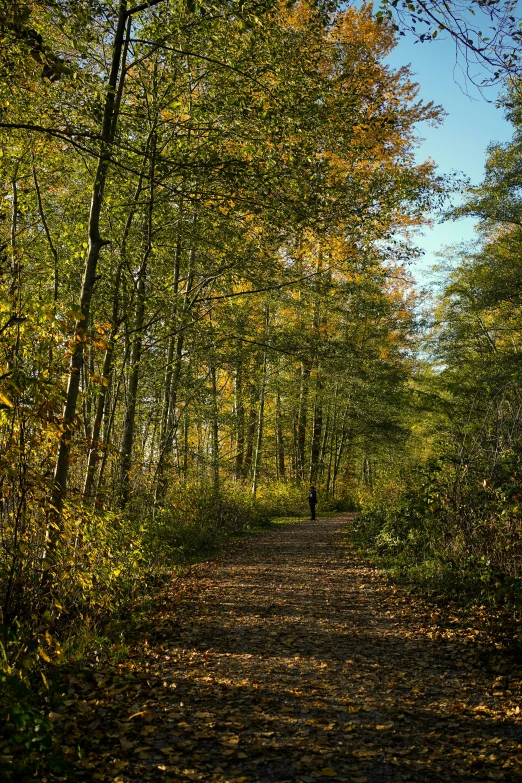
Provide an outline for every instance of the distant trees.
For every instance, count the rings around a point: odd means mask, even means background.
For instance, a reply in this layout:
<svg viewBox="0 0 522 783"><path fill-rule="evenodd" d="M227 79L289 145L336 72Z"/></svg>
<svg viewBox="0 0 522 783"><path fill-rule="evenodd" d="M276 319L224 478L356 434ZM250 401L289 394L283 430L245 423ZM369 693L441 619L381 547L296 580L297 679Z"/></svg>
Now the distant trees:
<svg viewBox="0 0 522 783"><path fill-rule="evenodd" d="M521 526L522 468L522 283L520 205L520 100L518 85L514 83L507 102L515 130L511 142L490 147L483 184L470 189L456 215L469 214L481 217L477 242L452 248L439 268L440 288L434 292L434 304L424 356L411 384L412 403L406 416L412 434L398 471L390 469L389 478L396 486L362 524L363 537L389 562L394 562L439 591L458 589L460 598L501 604L518 615L522 604L522 545Z"/></svg>

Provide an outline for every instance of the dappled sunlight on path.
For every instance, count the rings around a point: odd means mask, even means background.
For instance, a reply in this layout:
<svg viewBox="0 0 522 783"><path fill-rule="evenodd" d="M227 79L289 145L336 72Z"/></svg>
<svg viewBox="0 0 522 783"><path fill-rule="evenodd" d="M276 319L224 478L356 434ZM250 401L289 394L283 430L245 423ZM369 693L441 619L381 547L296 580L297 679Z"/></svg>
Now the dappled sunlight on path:
<svg viewBox="0 0 522 783"><path fill-rule="evenodd" d="M92 744L78 768L78 779L91 779L95 763L95 779L122 782L199 780L221 782L321 781L328 778L355 783L522 780L521 724L514 686L479 665L475 648L464 633L441 638L428 618L415 612L409 600L339 546L339 534L352 515L295 524L236 542L219 561L194 578L194 588L175 609L159 611L155 630L133 664L122 693L118 688L97 694L97 717L91 714Z"/></svg>

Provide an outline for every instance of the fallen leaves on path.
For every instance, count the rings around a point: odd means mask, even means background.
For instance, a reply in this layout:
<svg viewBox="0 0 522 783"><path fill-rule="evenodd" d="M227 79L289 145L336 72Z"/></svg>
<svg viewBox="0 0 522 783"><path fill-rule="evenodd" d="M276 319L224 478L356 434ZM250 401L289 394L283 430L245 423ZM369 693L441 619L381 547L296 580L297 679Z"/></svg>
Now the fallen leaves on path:
<svg viewBox="0 0 522 783"><path fill-rule="evenodd" d="M178 606L178 584L164 595L142 641L119 667L82 669L69 677L64 700L52 717L61 737L62 750L73 766L75 781L203 781L245 783L336 780L357 783L522 780L521 673L482 629L466 625L464 614L442 616L439 610L403 594L339 545L339 530L352 518L347 516L292 525L235 543L217 563L195 569L184 585L183 599ZM497 657L484 664L484 647L491 648Z"/></svg>

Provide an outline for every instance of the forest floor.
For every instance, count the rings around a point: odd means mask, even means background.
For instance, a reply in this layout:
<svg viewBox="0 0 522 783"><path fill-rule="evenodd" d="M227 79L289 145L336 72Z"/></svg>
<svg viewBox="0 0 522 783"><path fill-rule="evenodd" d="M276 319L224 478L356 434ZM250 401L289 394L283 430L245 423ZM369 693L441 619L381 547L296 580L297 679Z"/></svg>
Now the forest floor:
<svg viewBox="0 0 522 783"><path fill-rule="evenodd" d="M298 522L232 543L216 561L197 566L180 579L172 580L121 662L92 664L69 671L63 705L51 715L72 769L62 781L200 781L247 783L313 782L330 778L351 783L522 780L522 665L489 630L485 611L468 612L429 604L395 586L349 551L344 535L353 515L346 514L310 522Z"/></svg>

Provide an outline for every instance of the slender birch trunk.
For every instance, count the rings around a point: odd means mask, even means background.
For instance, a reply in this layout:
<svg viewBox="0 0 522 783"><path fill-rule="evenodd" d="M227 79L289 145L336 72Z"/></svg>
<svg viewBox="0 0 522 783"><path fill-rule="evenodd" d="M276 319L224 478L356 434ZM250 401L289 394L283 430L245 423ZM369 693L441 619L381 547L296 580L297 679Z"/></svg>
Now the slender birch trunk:
<svg viewBox="0 0 522 783"><path fill-rule="evenodd" d="M117 270L113 293L111 328L103 363L100 387L96 401L96 407L91 436L83 493L84 500L90 500L93 492L96 468L99 456L99 450L101 445L100 438L101 429L113 363L115 344L118 329L119 307L119 295L122 267L121 262Z"/></svg>
<svg viewBox="0 0 522 783"><path fill-rule="evenodd" d="M141 370L141 360L143 344L143 334L145 313L148 264L152 253L153 220L155 187L154 177L155 173L155 158L156 152L154 136L152 137L150 155L150 191L147 215L145 226L145 244L141 267L139 271L136 298L136 310L134 324L134 336L131 352L130 370L127 393L127 403L124 420L120 458L120 504L123 509L127 505L130 493L130 475L135 428L138 387Z"/></svg>
<svg viewBox="0 0 522 783"><path fill-rule="evenodd" d="M321 444L322 426L323 419L322 414L322 405L320 397L321 387L319 376L317 380L316 396L314 406L312 432L312 438L310 454L310 471L309 478L311 484L315 484L317 479Z"/></svg>
<svg viewBox="0 0 522 783"><path fill-rule="evenodd" d="M219 420L217 380L217 374L215 365L213 364L210 369L212 396L212 420L211 424L212 436L212 467L213 483L215 491L218 492L220 483L219 468Z"/></svg>
<svg viewBox="0 0 522 783"><path fill-rule="evenodd" d="M183 365L183 353L187 324L192 306L191 296L195 277L196 251L194 246L189 251L189 259L183 305L178 329L172 334L172 355L169 348L169 355L171 363L171 373L169 377L168 400L166 406L166 419L164 435L161 441L155 480L156 485L155 502L159 502L165 493L165 475L173 446L178 423L176 415L180 379Z"/></svg>
<svg viewBox="0 0 522 783"><path fill-rule="evenodd" d="M304 480L306 459L306 435L308 408L308 394L309 380L311 369L309 363L302 361L300 373L301 373L299 405L297 423L297 461L298 480Z"/></svg>
<svg viewBox="0 0 522 783"><path fill-rule="evenodd" d="M257 438L253 471L252 494L256 498L261 468L261 462L263 442L264 420L265 395L267 375L267 349L266 345L268 341L269 319L269 308L267 304L265 307L265 332L264 336L265 342L265 347L263 355L263 360L261 386L260 392L259 411Z"/></svg>
<svg viewBox="0 0 522 783"><path fill-rule="evenodd" d="M285 462L285 447L281 411L281 403L280 390L277 388L275 404L276 430L276 451L277 453L276 458L277 478L283 480L286 478Z"/></svg>
<svg viewBox="0 0 522 783"><path fill-rule="evenodd" d="M247 478L251 470L254 446L254 440L258 418L255 405L255 394L253 391L250 405L247 431L245 457L243 464L243 477Z"/></svg>
<svg viewBox="0 0 522 783"><path fill-rule="evenodd" d="M236 446L235 469L234 475L236 481L240 479L243 473L243 469L245 445L245 409L243 395L243 366L242 347L238 340L237 348L238 350L234 389L235 395L234 405L236 422Z"/></svg>

